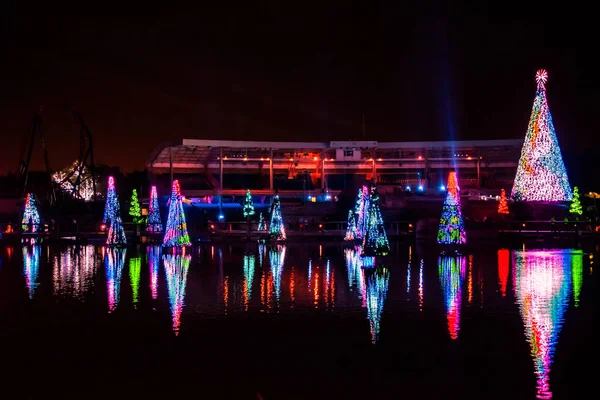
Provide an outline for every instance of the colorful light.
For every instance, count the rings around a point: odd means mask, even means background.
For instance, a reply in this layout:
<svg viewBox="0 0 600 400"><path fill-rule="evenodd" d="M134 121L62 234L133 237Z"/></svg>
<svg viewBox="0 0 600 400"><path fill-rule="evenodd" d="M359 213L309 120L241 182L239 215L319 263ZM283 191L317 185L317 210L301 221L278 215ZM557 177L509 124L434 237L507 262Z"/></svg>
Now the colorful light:
<svg viewBox="0 0 600 400"><path fill-rule="evenodd" d="M191 255L179 254L174 255L168 254L163 256L163 261L166 275L168 292L172 316L172 326L175 336L179 334L181 322L181 314L183 310L186 289L187 277L191 260Z"/></svg>
<svg viewBox="0 0 600 400"><path fill-rule="evenodd" d="M81 199L87 202L93 200L95 190L94 185L94 181L86 166L84 165L80 168L79 160L76 160L72 165L64 169L53 174L52 177L53 181L60 185L61 189L76 199Z"/></svg>
<svg viewBox="0 0 600 400"><path fill-rule="evenodd" d="M501 214L509 214L508 202L507 199L505 189L502 188L501 191L499 203L498 208L498 213Z"/></svg>
<svg viewBox="0 0 600 400"><path fill-rule="evenodd" d="M513 276L516 298L525 327L525 336L531 347L531 353L534 363L534 372L537 378L537 399L550 399L552 395L549 379L550 371L559 333L564 322L564 317L569 300L569 290L571 283L570 254L563 250L559 251L513 251Z"/></svg>
<svg viewBox="0 0 600 400"><path fill-rule="evenodd" d="M107 285L108 303L109 313L113 312L119 304L120 296L120 288L126 253L126 249L105 247L104 263Z"/></svg>
<svg viewBox="0 0 600 400"><path fill-rule="evenodd" d="M357 291L358 297L361 301L363 307L366 307L366 289L365 276L362 271L362 264L363 258L361 257L362 249L358 246L351 248L344 249L348 278L348 283L350 291Z"/></svg>
<svg viewBox="0 0 600 400"><path fill-rule="evenodd" d="M358 192L355 211L356 239L362 240L365 234L367 227L369 215L370 205L370 196L368 188L366 185L363 185Z"/></svg>
<svg viewBox="0 0 600 400"><path fill-rule="evenodd" d="M39 272L40 250L40 246L36 245L32 246L23 246L22 250L23 254L23 262L25 279L30 299L32 299L35 291L38 285L37 280Z"/></svg>
<svg viewBox="0 0 600 400"><path fill-rule="evenodd" d="M369 201L369 212L365 235L364 234L362 247L363 251L362 255L366 257L379 256L384 256L390 253L390 248L389 243L385 229L380 208L380 199L375 185L372 185Z"/></svg>
<svg viewBox="0 0 600 400"><path fill-rule="evenodd" d="M34 233L39 231L40 227L40 218L35 198L32 193L28 193L26 198L24 211L22 221L22 231L27 232Z"/></svg>
<svg viewBox="0 0 600 400"><path fill-rule="evenodd" d="M286 234L282 215L280 201L278 194L273 199L273 203L271 206L270 234L271 239L278 241L286 240Z"/></svg>
<svg viewBox="0 0 600 400"><path fill-rule="evenodd" d="M54 256L53 271L54 296L68 295L83 300L85 292L88 288L92 287L95 274L96 265L94 247L93 245L86 246L71 246L64 250Z"/></svg>
<svg viewBox="0 0 600 400"><path fill-rule="evenodd" d="M250 189L248 189L246 195L244 203L243 212L244 217L247 218L255 214L255 208L254 208Z"/></svg>
<svg viewBox="0 0 600 400"><path fill-rule="evenodd" d="M573 285L573 293L574 307L578 307L580 302L580 296L583 280L583 251L576 251L571 256L571 269Z"/></svg>
<svg viewBox="0 0 600 400"><path fill-rule="evenodd" d="M244 302L245 310L248 310L249 304L252 298L252 288L254 279L255 271L255 263L256 257L251 254L245 254L243 262L244 284Z"/></svg>
<svg viewBox="0 0 600 400"><path fill-rule="evenodd" d="M466 273L466 258L463 256L442 256L438 258L438 270L441 283L449 333L452 340L458 339L458 335L460 328L460 318L462 298L462 286Z"/></svg>
<svg viewBox="0 0 600 400"><path fill-rule="evenodd" d="M258 231L266 231L267 229L266 222L263 216L262 211L259 216Z"/></svg>
<svg viewBox="0 0 600 400"><path fill-rule="evenodd" d="M348 217L348 221L347 230L344 239L346 241L354 241L356 238L356 221L354 215L353 210L349 210Z"/></svg>
<svg viewBox="0 0 600 400"><path fill-rule="evenodd" d="M444 203L437 236L437 242L441 244L463 244L467 242L466 233L462 216L460 196L460 190L457 184L456 171L450 171L447 184L447 194Z"/></svg>
<svg viewBox="0 0 600 400"><path fill-rule="evenodd" d="M180 185L178 180L173 180L172 191L170 200L168 216L163 243L163 247L177 247L190 246L191 244L187 229L186 219L181 199Z"/></svg>
<svg viewBox="0 0 600 400"><path fill-rule="evenodd" d="M518 201L570 201L573 196L563 161L547 100L545 86L548 76L546 70L539 70L536 75L537 89L530 120L516 174L512 191L512 197Z"/></svg>
<svg viewBox="0 0 600 400"><path fill-rule="evenodd" d="M149 206L148 218L147 231L152 232L158 233L163 231L162 222L161 218L156 186L152 186Z"/></svg>
<svg viewBox="0 0 600 400"><path fill-rule="evenodd" d="M508 249L501 249L497 251L498 261L498 274L500 289L502 297L505 297L507 293L507 286L509 274L510 266L510 253Z"/></svg>
<svg viewBox="0 0 600 400"><path fill-rule="evenodd" d="M380 334L380 324L383 313L384 306L387 295L389 280L389 273L387 269L383 268L377 269L362 270L365 277L364 279L366 284L366 301L367 315L370 325L372 343L374 344L378 341Z"/></svg>
<svg viewBox="0 0 600 400"><path fill-rule="evenodd" d="M579 190L577 186L575 186L573 192L573 197L571 203L569 212L572 214L582 215L584 213L583 212L580 200Z"/></svg>

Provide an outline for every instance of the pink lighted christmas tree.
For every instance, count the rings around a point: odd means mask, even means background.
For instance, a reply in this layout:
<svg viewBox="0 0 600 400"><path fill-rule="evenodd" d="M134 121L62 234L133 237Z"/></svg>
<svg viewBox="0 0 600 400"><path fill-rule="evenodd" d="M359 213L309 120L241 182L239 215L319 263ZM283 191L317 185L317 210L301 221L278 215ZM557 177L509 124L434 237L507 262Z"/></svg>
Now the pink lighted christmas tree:
<svg viewBox="0 0 600 400"><path fill-rule="evenodd" d="M185 214L183 208L179 180L173 180L172 191L169 206L168 216L163 243L163 247L175 247L190 246L191 244L188 232Z"/></svg>

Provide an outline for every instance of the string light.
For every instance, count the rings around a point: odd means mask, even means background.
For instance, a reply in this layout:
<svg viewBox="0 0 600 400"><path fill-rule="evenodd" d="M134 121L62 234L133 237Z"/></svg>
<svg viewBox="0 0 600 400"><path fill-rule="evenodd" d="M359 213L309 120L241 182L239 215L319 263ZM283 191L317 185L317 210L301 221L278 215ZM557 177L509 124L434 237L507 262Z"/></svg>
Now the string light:
<svg viewBox="0 0 600 400"><path fill-rule="evenodd" d="M532 111L512 190L512 197L518 201L570 201L573 196L563 161L546 96L545 84L548 78L548 74L544 69L536 72L537 89Z"/></svg>
<svg viewBox="0 0 600 400"><path fill-rule="evenodd" d="M271 207L270 233L271 240L279 241L286 240L286 235L281 209L280 200L278 195L276 195L273 200L273 203Z"/></svg>
<svg viewBox="0 0 600 400"><path fill-rule="evenodd" d="M26 198L24 211L22 221L22 231L27 232L34 233L39 231L40 226L40 218L35 198L32 193L28 193Z"/></svg>
<svg viewBox="0 0 600 400"><path fill-rule="evenodd" d="M127 242L124 229L122 223L120 211L120 204L118 199L115 195L114 202L112 208L113 212L107 237L106 245L111 246L117 246L126 245Z"/></svg>
<svg viewBox="0 0 600 400"><path fill-rule="evenodd" d="M78 159L72 165L64 169L53 174L52 178L54 182L58 183L63 191L69 194L74 198L83 200L87 202L93 200L95 188L94 187L94 180L85 165L80 169L80 164ZM79 190L76 190L79 184Z"/></svg>
<svg viewBox="0 0 600 400"><path fill-rule="evenodd" d="M263 216L262 211L259 216L258 231L266 231L267 229L266 222Z"/></svg>
<svg viewBox="0 0 600 400"><path fill-rule="evenodd" d="M463 244L467 242L461 208L460 195L460 190L457 184L456 171L450 171L447 184L447 194L444 203L437 236L437 242L441 244Z"/></svg>
<svg viewBox="0 0 600 400"><path fill-rule="evenodd" d="M178 180L173 180L172 191L170 200L168 216L165 233L163 240L163 247L175 247L190 246L191 244L187 229L186 219L182 204L180 188Z"/></svg>
<svg viewBox="0 0 600 400"><path fill-rule="evenodd" d="M166 276L169 300L171 308L172 318L172 328L176 335L178 335L181 322L181 314L183 310L187 279L188 272L191 260L191 255L179 254L174 255L168 254L163 256L163 260Z"/></svg>
<svg viewBox="0 0 600 400"><path fill-rule="evenodd" d="M349 209L348 217L348 221L347 230L344 239L346 241L354 241L356 238L356 222L353 211Z"/></svg>
<svg viewBox="0 0 600 400"><path fill-rule="evenodd" d="M133 189L131 198L130 203L129 214L133 219L133 223L137 224L141 223L141 209L137 191L136 189Z"/></svg>
<svg viewBox="0 0 600 400"><path fill-rule="evenodd" d="M381 213L379 203L380 199L375 185L372 185L369 201L369 211L366 229L366 232L363 238L363 251L362 255L367 257L378 256L384 256L390 253L390 248Z"/></svg>
<svg viewBox="0 0 600 400"><path fill-rule="evenodd" d="M569 212L572 214L576 214L581 215L584 213L583 212L580 200L579 190L577 186L575 186L573 192L573 196Z"/></svg>
<svg viewBox="0 0 600 400"><path fill-rule="evenodd" d="M149 206L148 219L147 232L155 232L157 233L162 232L163 229L162 224L158 199L156 186L152 186Z"/></svg>
<svg viewBox="0 0 600 400"><path fill-rule="evenodd" d="M501 191L499 203L498 208L498 213L501 214L509 214L508 203L506 195L506 192L504 188L502 188Z"/></svg>
<svg viewBox="0 0 600 400"><path fill-rule="evenodd" d="M250 189L248 189L246 195L243 210L243 214L245 218L247 218L255 214L255 208L254 208Z"/></svg>
<svg viewBox="0 0 600 400"><path fill-rule="evenodd" d="M462 297L462 286L466 273L466 258L463 256L445 256L438 258L438 270L443 293L449 333L452 340L457 340L460 328L460 317Z"/></svg>

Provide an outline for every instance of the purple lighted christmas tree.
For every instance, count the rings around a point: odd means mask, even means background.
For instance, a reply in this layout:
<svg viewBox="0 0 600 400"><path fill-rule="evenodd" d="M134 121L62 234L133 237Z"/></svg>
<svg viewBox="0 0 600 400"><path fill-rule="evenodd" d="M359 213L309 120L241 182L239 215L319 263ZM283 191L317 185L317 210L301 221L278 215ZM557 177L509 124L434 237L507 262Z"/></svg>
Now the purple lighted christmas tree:
<svg viewBox="0 0 600 400"><path fill-rule="evenodd" d="M163 229L161 219L158 199L157 194L157 190L156 186L152 186L151 190L151 194L149 208L148 217L147 232L162 232Z"/></svg>

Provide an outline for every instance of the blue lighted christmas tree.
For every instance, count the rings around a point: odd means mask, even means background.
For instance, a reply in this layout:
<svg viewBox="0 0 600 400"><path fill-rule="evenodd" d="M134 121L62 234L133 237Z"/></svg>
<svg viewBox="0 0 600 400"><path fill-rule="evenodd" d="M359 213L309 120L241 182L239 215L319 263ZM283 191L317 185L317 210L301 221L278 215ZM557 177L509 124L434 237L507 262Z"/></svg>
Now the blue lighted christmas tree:
<svg viewBox="0 0 600 400"><path fill-rule="evenodd" d="M174 180L173 182L168 215L164 238L163 239L163 247L177 247L190 246L191 244L188 233L185 215L183 208L181 196L180 187L178 180Z"/></svg>
<svg viewBox="0 0 600 400"><path fill-rule="evenodd" d="M448 178L447 187L447 193L443 207L437 237L437 242L441 244L463 244L467 242L465 229L462 215L460 197L460 191L457 182L456 171L451 171Z"/></svg>
<svg viewBox="0 0 600 400"><path fill-rule="evenodd" d="M252 200L251 192L248 188L244 203L243 211L244 217L248 218L255 214L255 211Z"/></svg>
<svg viewBox="0 0 600 400"><path fill-rule="evenodd" d="M281 209L280 200L278 194L273 198L273 202L271 206L271 216L269 232L270 238L277 241L286 240L286 236L284 224Z"/></svg>
<svg viewBox="0 0 600 400"><path fill-rule="evenodd" d="M124 229L122 224L122 220L120 210L120 206L119 201L117 195L115 197L113 208L113 214L110 220L110 224L107 236L106 244L109 246L119 246L126 245L127 242Z"/></svg>
<svg viewBox="0 0 600 400"><path fill-rule="evenodd" d="M32 193L28 193L26 198L24 211L22 221L22 231L31 233L38 232L40 223L40 218L35 198Z"/></svg>
<svg viewBox="0 0 600 400"><path fill-rule="evenodd" d="M116 193L114 177L110 176L108 179L108 186L105 205L103 223L109 225L114 217L116 200Z"/></svg>
<svg viewBox="0 0 600 400"><path fill-rule="evenodd" d="M356 235L356 239L363 239L365 234L368 222L370 207L370 196L368 188L365 184L359 189L357 197L355 211Z"/></svg>
<svg viewBox="0 0 600 400"><path fill-rule="evenodd" d="M348 221L347 230L344 239L346 241L354 241L356 238L356 222L353 211L349 209L348 217Z"/></svg>
<svg viewBox="0 0 600 400"><path fill-rule="evenodd" d="M369 212L366 229L363 239L362 252L362 256L384 256L390 253L390 248L381 213L379 196L375 185L372 185L369 197Z"/></svg>
<svg viewBox="0 0 600 400"><path fill-rule="evenodd" d="M518 201L570 201L573 196L563 161L547 100L545 85L548 77L547 70L538 70L536 75L537 89L532 111L512 190L512 197Z"/></svg>
<svg viewBox="0 0 600 400"><path fill-rule="evenodd" d="M161 219L158 199L157 194L157 190L156 186L152 186L151 191L151 195L149 207L147 231L150 232L162 232L163 229Z"/></svg>
<svg viewBox="0 0 600 400"><path fill-rule="evenodd" d="M264 219L262 212L261 211L259 218L258 231L266 231L267 229L266 222Z"/></svg>

